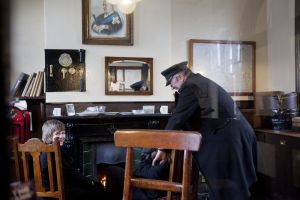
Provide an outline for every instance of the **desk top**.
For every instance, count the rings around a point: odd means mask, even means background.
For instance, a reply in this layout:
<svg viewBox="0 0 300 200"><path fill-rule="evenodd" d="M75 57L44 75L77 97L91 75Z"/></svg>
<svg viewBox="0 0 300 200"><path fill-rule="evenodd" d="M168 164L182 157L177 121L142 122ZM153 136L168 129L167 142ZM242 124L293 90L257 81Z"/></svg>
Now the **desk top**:
<svg viewBox="0 0 300 200"><path fill-rule="evenodd" d="M260 133L265 133L269 134L280 135L284 136L293 137L300 138L300 131L292 130L280 130L264 129L255 129L255 132Z"/></svg>
<svg viewBox="0 0 300 200"><path fill-rule="evenodd" d="M134 114L126 112L105 112L107 113L102 113L95 115L91 115L82 116L75 114L77 115L71 116L49 116L49 118L54 119L66 119L64 120L71 119L105 119L124 118L163 118L167 117L167 118L171 116L171 114L162 114L158 113L150 114Z"/></svg>

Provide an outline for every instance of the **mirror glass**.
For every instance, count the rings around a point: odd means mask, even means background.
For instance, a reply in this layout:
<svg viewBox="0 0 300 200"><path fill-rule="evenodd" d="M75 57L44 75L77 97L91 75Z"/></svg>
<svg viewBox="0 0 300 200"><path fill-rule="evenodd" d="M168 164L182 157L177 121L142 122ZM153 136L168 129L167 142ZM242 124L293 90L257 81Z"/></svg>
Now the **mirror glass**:
<svg viewBox="0 0 300 200"><path fill-rule="evenodd" d="M105 57L105 94L108 95L153 95L153 58L137 57Z"/></svg>

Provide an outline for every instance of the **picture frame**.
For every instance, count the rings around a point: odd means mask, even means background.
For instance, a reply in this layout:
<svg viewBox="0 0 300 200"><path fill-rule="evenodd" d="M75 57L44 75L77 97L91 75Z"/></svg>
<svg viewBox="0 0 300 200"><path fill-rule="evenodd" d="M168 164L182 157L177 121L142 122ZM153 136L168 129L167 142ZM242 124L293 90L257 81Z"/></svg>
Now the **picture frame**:
<svg viewBox="0 0 300 200"><path fill-rule="evenodd" d="M115 5L111 4L104 0L82 0L82 44L115 45L133 45L133 14L126 15L119 11Z"/></svg>
<svg viewBox="0 0 300 200"><path fill-rule="evenodd" d="M74 116L76 114L75 109L75 108L74 104L66 104L66 108L67 116Z"/></svg>
<svg viewBox="0 0 300 200"><path fill-rule="evenodd" d="M199 73L221 85L231 96L253 96L255 92L255 84L256 80L255 75L256 57L255 55L256 43L252 41L242 41L220 40L213 40L191 39L189 41L189 63L190 67L194 73Z"/></svg>
<svg viewBox="0 0 300 200"><path fill-rule="evenodd" d="M105 95L153 95L153 57L121 57L105 56Z"/></svg>

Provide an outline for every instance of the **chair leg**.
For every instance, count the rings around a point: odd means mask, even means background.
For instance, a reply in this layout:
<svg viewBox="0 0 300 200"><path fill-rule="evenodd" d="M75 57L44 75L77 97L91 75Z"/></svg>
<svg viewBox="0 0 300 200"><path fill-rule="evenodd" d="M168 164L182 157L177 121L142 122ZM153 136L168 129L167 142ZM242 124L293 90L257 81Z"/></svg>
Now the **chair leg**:
<svg viewBox="0 0 300 200"><path fill-rule="evenodd" d="M193 179L192 181L193 183L192 182L193 188L192 195L192 199L195 200L197 199L198 188L199 176L199 172L197 168L194 160L192 158L192 173L191 171Z"/></svg>
<svg viewBox="0 0 300 200"><path fill-rule="evenodd" d="M189 196L189 192L190 176L190 170L191 156L190 152L189 152L186 150L184 150L184 154L183 167L183 177L182 181L183 185L181 199L183 200L187 200Z"/></svg>
<svg viewBox="0 0 300 200"><path fill-rule="evenodd" d="M127 148L126 162L125 171L124 183L123 200L131 200L132 198L132 190L130 186L131 179L132 175L132 167L133 153L133 149L131 148Z"/></svg>
<svg viewBox="0 0 300 200"><path fill-rule="evenodd" d="M175 171L176 162L175 164L176 161L177 163L176 158L176 151L173 150L171 153L171 157L170 161L171 159L170 168L169 177L169 181L174 181ZM167 200L171 200L172 198L172 192L168 191L167 194Z"/></svg>

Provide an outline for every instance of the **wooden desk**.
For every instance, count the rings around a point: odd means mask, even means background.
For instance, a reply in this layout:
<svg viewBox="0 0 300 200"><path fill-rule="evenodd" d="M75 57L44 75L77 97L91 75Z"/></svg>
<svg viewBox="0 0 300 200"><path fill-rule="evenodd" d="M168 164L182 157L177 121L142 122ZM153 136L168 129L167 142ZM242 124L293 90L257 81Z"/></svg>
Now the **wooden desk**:
<svg viewBox="0 0 300 200"><path fill-rule="evenodd" d="M281 131L266 129L256 129L255 131L257 136L258 146L258 166L259 186L258 188L262 194L263 193L268 196L272 199L300 199L300 132L289 130L279 130Z"/></svg>

